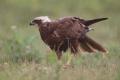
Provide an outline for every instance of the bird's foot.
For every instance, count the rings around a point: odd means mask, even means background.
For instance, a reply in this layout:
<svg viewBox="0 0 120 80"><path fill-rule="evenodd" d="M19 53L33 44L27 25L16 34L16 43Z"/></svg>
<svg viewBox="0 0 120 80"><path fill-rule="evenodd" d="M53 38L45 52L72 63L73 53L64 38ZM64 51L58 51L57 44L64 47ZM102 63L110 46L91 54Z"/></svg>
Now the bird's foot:
<svg viewBox="0 0 120 80"><path fill-rule="evenodd" d="M71 64L64 64L63 67L63 69L71 68L75 67Z"/></svg>

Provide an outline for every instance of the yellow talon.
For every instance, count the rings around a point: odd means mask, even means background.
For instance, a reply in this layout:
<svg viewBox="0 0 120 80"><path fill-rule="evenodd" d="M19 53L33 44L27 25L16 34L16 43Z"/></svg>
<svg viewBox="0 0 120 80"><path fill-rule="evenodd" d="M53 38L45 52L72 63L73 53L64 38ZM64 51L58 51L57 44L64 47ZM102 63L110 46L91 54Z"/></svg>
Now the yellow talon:
<svg viewBox="0 0 120 80"><path fill-rule="evenodd" d="M68 59L66 64L69 65L71 64L72 60L73 54L68 54Z"/></svg>

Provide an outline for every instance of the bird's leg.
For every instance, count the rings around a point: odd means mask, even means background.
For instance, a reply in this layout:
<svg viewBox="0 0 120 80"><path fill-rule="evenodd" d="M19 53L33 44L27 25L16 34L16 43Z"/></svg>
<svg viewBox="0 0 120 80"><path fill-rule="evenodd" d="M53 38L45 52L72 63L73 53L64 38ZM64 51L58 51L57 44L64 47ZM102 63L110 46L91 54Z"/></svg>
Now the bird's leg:
<svg viewBox="0 0 120 80"><path fill-rule="evenodd" d="M68 42L69 48L70 46L71 52L73 54L68 54L68 59L65 67L70 66L72 66L73 67L71 63L72 63L73 57L74 56L76 55L78 48L77 50L78 45L74 40L70 42Z"/></svg>
<svg viewBox="0 0 120 80"><path fill-rule="evenodd" d="M58 64L60 64L61 66L62 62L61 60L62 52L60 50L60 48L63 43L63 42L62 40L58 46L56 53L58 60Z"/></svg>
<svg viewBox="0 0 120 80"><path fill-rule="evenodd" d="M70 64L72 60L72 54L68 54L68 59L66 65L70 65ZM71 44L68 38L68 46L71 47Z"/></svg>
<svg viewBox="0 0 120 80"><path fill-rule="evenodd" d="M72 56L72 54L68 54L67 58L68 56L67 63L62 67L65 68L66 68L70 66L72 59L73 54ZM68 41L68 47L71 47L71 44L69 38L67 39Z"/></svg>
<svg viewBox="0 0 120 80"><path fill-rule="evenodd" d="M59 51L56 52L56 53L58 61L58 65L62 65L62 63L61 59L62 53Z"/></svg>
<svg viewBox="0 0 120 80"><path fill-rule="evenodd" d="M66 64L62 67L65 69L69 67L73 67L71 63L72 63L73 57L75 55L71 54L68 54L68 58Z"/></svg>
<svg viewBox="0 0 120 80"><path fill-rule="evenodd" d="M62 53L61 52L57 52L56 55L57 55L57 59L60 60L61 60Z"/></svg>
<svg viewBox="0 0 120 80"><path fill-rule="evenodd" d="M73 55L74 54L68 54L68 59L66 65L70 65L72 61Z"/></svg>

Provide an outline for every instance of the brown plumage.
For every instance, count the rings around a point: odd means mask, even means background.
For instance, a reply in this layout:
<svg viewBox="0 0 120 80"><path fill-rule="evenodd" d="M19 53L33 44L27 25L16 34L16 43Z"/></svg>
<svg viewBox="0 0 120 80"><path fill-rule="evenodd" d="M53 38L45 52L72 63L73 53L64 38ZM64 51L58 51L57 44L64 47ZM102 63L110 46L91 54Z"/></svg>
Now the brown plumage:
<svg viewBox="0 0 120 80"><path fill-rule="evenodd" d="M79 48L83 50L84 51L89 52L93 52L98 51L106 53L108 51L98 43L86 35L86 33L90 31L92 29L88 27L90 26L88 25L90 25L97 22L102 21L108 19L106 18L101 18L97 19L89 20L80 19L79 17L69 17L61 18L57 20L51 20L46 16L41 16L43 17L38 17L33 20L32 21L30 24L31 25L37 24L39 29L42 40L53 50L56 52L58 59L60 59L62 55L62 53L67 51L68 47L69 49L70 47L71 53L76 54L78 53L79 49Z"/></svg>

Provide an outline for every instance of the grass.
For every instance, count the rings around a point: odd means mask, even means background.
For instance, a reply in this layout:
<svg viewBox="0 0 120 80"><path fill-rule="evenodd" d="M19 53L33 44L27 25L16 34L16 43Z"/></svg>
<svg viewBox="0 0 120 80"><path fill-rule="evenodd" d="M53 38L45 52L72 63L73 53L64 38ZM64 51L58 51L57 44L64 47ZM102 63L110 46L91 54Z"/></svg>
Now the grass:
<svg viewBox="0 0 120 80"><path fill-rule="evenodd" d="M53 64L47 62L46 58L44 58L42 62L38 63L34 61L29 61L31 62L25 61L21 63L7 62L3 62L5 63L0 64L0 80L49 80L47 79L52 80L119 80L120 78L119 76L120 72L120 68L119 70L120 64L119 59L120 55L120 53L118 57L114 58L109 55L111 54L107 55L110 57L104 58L102 56L94 54L90 54L86 55L82 55L81 58L80 58L75 59L74 68L70 68L66 69L61 68L61 66L59 66L55 63L51 63ZM77 59L77 63L76 61Z"/></svg>
<svg viewBox="0 0 120 80"><path fill-rule="evenodd" d="M38 45L34 45L35 41L37 40L35 36L28 35L26 38L23 38L23 36L19 35L19 28L18 31L14 30L13 31L11 34L13 35L3 43L3 47L1 52L3 52L6 54L1 53L0 60L0 80L118 80L120 79L119 75L120 76L120 53L119 54L120 49L119 48L120 46L116 44L110 44L107 46L109 51L109 54L106 55L106 57L104 57L100 54L99 53L93 54L82 54L74 59L73 64L74 62L74 66L73 68L63 69L62 66L58 65L57 66L57 61L56 56L53 51L48 52L49 51L47 47L41 49L44 49L42 52L39 46ZM65 63L67 54L64 54L63 59L62 58L64 64ZM42 46L42 43L40 43L40 46ZM45 49L47 52L44 52ZM37 46L38 48L34 47Z"/></svg>

